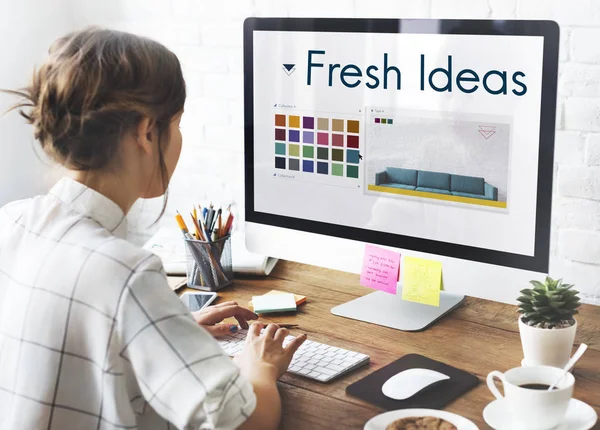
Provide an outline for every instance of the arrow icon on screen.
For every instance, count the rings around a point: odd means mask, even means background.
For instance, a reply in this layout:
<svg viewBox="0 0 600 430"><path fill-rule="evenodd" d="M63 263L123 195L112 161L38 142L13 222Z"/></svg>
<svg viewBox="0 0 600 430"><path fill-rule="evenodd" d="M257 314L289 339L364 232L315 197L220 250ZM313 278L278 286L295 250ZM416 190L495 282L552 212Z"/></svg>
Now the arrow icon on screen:
<svg viewBox="0 0 600 430"><path fill-rule="evenodd" d="M496 127L494 126L487 126L479 125L479 132L486 140L488 139L496 133Z"/></svg>
<svg viewBox="0 0 600 430"><path fill-rule="evenodd" d="M294 64L286 63L288 64L283 64L283 69L289 77L295 70L295 64Z"/></svg>

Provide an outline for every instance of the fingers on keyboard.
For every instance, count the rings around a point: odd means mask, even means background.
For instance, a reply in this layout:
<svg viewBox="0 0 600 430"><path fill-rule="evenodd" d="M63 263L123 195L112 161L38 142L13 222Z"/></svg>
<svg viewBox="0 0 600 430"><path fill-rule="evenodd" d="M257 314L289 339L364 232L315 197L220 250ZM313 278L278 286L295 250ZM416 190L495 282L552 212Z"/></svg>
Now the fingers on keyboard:
<svg viewBox="0 0 600 430"><path fill-rule="evenodd" d="M354 368L367 363L369 358L367 355L308 340L306 340L299 347L295 353L288 369L288 372L316 380L322 382L327 382ZM248 330L239 330L237 334L218 339L219 343L226 353L232 356L237 354L242 350L245 339L247 335ZM295 338L292 336L286 336L283 342L284 347Z"/></svg>

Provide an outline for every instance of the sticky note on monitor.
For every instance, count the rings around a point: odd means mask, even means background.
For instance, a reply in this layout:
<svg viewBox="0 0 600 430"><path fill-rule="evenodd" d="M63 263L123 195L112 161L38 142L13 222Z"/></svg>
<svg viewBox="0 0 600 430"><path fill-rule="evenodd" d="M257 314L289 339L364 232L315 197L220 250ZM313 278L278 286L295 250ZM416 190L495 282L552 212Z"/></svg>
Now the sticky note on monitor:
<svg viewBox="0 0 600 430"><path fill-rule="evenodd" d="M400 254L386 249L367 244L365 250L363 261L363 265L361 273L360 284L367 287L387 292L392 294L396 294L397 285L399 274Z"/></svg>
<svg viewBox="0 0 600 430"><path fill-rule="evenodd" d="M403 267L403 280L402 299L405 300L439 307L440 296L442 277L442 266L441 262L413 257L405 257Z"/></svg>
<svg viewBox="0 0 600 430"><path fill-rule="evenodd" d="M279 312L283 312L296 311L297 309L295 298L293 294L286 293L284 294L270 294L259 296L253 296L252 302L255 313L260 314Z"/></svg>

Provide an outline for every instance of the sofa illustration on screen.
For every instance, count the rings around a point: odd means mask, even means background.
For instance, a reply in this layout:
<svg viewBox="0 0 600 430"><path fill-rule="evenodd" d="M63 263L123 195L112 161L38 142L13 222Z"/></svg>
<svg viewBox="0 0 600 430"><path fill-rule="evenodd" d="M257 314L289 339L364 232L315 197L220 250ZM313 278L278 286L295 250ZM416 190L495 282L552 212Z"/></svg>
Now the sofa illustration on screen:
<svg viewBox="0 0 600 430"><path fill-rule="evenodd" d="M388 167L382 172L376 173L375 178L375 185L385 187L415 191L426 192L487 200L498 201L498 188L486 182L484 178L451 174L430 171Z"/></svg>

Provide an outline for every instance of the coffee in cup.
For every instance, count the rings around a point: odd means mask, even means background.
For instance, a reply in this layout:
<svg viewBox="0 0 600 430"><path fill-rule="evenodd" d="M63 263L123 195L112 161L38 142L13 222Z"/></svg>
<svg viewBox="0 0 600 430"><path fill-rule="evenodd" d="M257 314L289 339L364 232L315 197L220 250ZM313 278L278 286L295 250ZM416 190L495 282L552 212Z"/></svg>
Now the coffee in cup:
<svg viewBox="0 0 600 430"><path fill-rule="evenodd" d="M563 373L562 369L548 366L531 366L511 369L504 373L493 371L487 377L487 385L494 396L503 402L507 414L511 416L514 429L541 430L549 430L559 425L564 418L573 392L574 378L572 374L568 373L563 377L552 391L547 390ZM494 378L500 379L504 389L504 397L494 383Z"/></svg>

